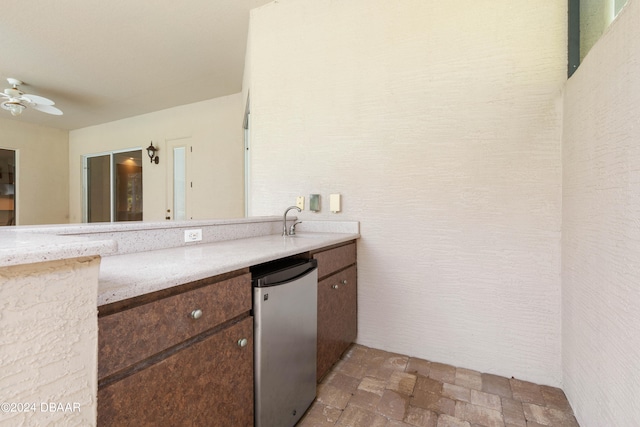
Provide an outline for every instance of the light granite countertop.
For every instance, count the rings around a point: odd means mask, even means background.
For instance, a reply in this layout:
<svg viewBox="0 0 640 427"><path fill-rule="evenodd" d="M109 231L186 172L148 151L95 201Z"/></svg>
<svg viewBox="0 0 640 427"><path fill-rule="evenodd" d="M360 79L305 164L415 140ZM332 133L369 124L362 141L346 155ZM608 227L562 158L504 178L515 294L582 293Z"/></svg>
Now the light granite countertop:
<svg viewBox="0 0 640 427"><path fill-rule="evenodd" d="M88 256L105 255L115 252L118 244L112 240L91 240L85 237L77 236L67 236L45 235L11 229L12 230L0 231L0 267L5 267L51 261Z"/></svg>
<svg viewBox="0 0 640 427"><path fill-rule="evenodd" d="M104 257L101 262L98 296L98 306L134 297L258 264L360 238L359 233L308 233L304 232L292 237L286 237L279 235L269 235L202 244Z"/></svg>
<svg viewBox="0 0 640 427"><path fill-rule="evenodd" d="M180 221L167 223L105 224L78 224L13 227L9 230L0 230L0 268L59 260L93 256L101 256L97 301L98 306L130 298L285 257L360 238L358 223L353 221L304 221L298 227L299 234L292 237L284 237L279 234L282 227L281 217L255 217L230 220ZM202 242L184 243L185 232L194 228L202 231Z"/></svg>

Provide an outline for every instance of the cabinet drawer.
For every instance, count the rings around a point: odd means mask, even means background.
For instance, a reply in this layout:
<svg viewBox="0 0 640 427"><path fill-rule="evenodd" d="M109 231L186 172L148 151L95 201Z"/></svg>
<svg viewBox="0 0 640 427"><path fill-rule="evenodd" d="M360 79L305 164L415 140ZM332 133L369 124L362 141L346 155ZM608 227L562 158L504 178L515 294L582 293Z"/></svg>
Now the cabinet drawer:
<svg viewBox="0 0 640 427"><path fill-rule="evenodd" d="M101 379L137 362L145 359L167 348L180 343L191 337L214 327L251 309L251 288L250 273L219 282L99 318L99 335L98 378ZM199 310L198 314L191 316L195 310Z"/></svg>
<svg viewBox="0 0 640 427"><path fill-rule="evenodd" d="M346 245L320 252L313 255L313 258L318 259L318 277L322 278L330 274L343 268L356 263L356 243L351 243Z"/></svg>

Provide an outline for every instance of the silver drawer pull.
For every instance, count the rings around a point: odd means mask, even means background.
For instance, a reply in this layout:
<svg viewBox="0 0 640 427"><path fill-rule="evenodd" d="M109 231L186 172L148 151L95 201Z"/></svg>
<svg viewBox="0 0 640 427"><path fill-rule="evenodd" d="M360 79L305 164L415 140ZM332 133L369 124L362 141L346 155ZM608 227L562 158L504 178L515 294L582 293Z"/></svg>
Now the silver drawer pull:
<svg viewBox="0 0 640 427"><path fill-rule="evenodd" d="M198 309L195 309L197 310L193 310L190 314L190 317L193 319L199 319L203 314L202 310Z"/></svg>
<svg viewBox="0 0 640 427"><path fill-rule="evenodd" d="M245 338L242 338L238 340L237 343L239 347L243 347L247 346L248 342L249 341Z"/></svg>
<svg viewBox="0 0 640 427"><path fill-rule="evenodd" d="M347 281L348 280L344 279L342 281L341 279L341 283L344 285L347 285Z"/></svg>
<svg viewBox="0 0 640 427"><path fill-rule="evenodd" d="M338 289L339 287L339 285L335 284L333 285L332 286L333 289Z"/></svg>

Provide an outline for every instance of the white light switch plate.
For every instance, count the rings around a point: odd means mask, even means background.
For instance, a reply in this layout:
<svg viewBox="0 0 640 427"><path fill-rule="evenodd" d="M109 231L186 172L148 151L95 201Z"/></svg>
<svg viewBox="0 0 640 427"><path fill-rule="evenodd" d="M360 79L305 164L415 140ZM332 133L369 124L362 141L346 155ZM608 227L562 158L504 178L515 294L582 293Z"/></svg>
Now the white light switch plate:
<svg viewBox="0 0 640 427"><path fill-rule="evenodd" d="M304 204L305 200L304 196L298 196L296 199L296 206L302 210L304 210Z"/></svg>
<svg viewBox="0 0 640 427"><path fill-rule="evenodd" d="M184 235L184 241L187 242L192 242L201 241L202 239L202 229L192 229L190 230L185 230Z"/></svg>
<svg viewBox="0 0 640 427"><path fill-rule="evenodd" d="M339 194L330 194L330 211L334 213L340 212L341 210L341 195Z"/></svg>

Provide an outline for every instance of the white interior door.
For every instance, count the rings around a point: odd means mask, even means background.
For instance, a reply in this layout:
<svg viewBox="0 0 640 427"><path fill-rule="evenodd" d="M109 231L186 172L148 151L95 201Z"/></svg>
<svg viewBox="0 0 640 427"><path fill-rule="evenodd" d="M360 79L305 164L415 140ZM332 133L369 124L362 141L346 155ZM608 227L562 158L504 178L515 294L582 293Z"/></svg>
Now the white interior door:
<svg viewBox="0 0 640 427"><path fill-rule="evenodd" d="M188 173L188 166L191 149L191 137L187 137L177 139L167 140L166 145L168 154L167 165L168 169L167 178L167 197L166 220L184 220L190 218L189 213L189 200L188 191L190 183Z"/></svg>

